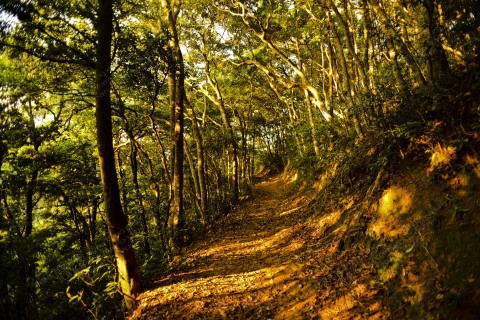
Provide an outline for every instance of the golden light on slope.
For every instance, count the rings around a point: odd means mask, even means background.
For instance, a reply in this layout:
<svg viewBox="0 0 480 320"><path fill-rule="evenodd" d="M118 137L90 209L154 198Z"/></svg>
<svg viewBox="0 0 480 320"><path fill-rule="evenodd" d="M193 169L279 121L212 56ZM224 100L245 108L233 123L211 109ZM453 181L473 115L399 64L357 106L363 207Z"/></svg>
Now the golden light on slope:
<svg viewBox="0 0 480 320"><path fill-rule="evenodd" d="M428 171L432 171L436 168L441 167L447 165L455 158L456 154L456 148L451 146L443 146L438 143L436 144L431 151L432 154L430 160L430 167Z"/></svg>
<svg viewBox="0 0 480 320"><path fill-rule="evenodd" d="M394 216L398 216L407 213L412 207L413 200L410 192L404 188L396 186L393 186L386 190L385 190L382 197L379 201L378 214L382 217Z"/></svg>

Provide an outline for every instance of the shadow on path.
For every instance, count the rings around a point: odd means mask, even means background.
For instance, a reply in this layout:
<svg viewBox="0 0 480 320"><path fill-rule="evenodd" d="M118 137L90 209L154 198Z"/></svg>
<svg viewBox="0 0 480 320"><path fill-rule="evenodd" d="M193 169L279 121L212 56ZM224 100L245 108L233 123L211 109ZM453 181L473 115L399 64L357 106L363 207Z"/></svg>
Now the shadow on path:
<svg viewBox="0 0 480 320"><path fill-rule="evenodd" d="M221 227L206 239L187 248L184 259L175 266L172 273L155 284L156 288L143 293L140 297L140 304L131 319L260 319L272 317L284 318L288 316L288 312L296 313L314 300L315 292L302 287L299 283L297 274L301 267L299 256L304 249L304 242L299 234L311 232L302 222L306 219L307 212L306 207L311 199L306 195L288 196L288 183L281 175L258 184L254 187L252 199L247 200L227 217Z"/></svg>

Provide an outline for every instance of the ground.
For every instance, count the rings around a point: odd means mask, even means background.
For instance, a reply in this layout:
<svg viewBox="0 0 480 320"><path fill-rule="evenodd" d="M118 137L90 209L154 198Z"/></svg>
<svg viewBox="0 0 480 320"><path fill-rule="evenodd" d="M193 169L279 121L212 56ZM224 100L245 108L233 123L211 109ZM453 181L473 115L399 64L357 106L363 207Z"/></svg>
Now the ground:
<svg viewBox="0 0 480 320"><path fill-rule="evenodd" d="M139 305L129 319L406 319L475 319L478 315L478 271L479 263L477 253L468 257L467 251L476 252L480 238L477 218L457 220L451 217L452 208L460 212L478 212L478 200L469 208L457 201L453 203L445 194L457 192L459 188L446 190L432 184L427 168L422 168L415 172L410 170L408 175L396 177L395 181L372 201L360 201L356 195L340 197L327 207L318 207L318 193L323 186L321 176L313 188L291 187L294 176L283 174L268 178L254 186L252 194L227 216L222 223L204 238L184 250L172 263L169 274L152 284L139 298ZM477 193L475 188L470 191L472 200Z"/></svg>
<svg viewBox="0 0 480 320"><path fill-rule="evenodd" d="M221 227L204 240L189 247L173 273L157 282L158 288L146 292L140 297L141 303L132 319L175 319L222 318L235 319L283 317L300 317L303 312L315 303L315 282L301 279L302 256L306 248L302 223L307 217L307 206L313 195L293 195L288 192L289 182L280 175L255 185L251 198L247 200L238 208L228 215Z"/></svg>

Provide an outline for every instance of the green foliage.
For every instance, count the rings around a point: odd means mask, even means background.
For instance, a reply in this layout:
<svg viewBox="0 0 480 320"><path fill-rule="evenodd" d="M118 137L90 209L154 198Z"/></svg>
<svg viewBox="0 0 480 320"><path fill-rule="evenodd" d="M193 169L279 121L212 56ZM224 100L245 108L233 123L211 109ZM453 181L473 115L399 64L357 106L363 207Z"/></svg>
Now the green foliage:
<svg viewBox="0 0 480 320"><path fill-rule="evenodd" d="M204 220L212 226L231 210L233 175L232 141L238 146L241 191L247 192L256 170L280 172L289 162L306 180L329 174L328 184L321 189L333 202L348 196L352 189L364 190L365 197L378 176L380 190L383 170L394 172L399 159L420 154L413 151L446 136L459 153L478 151L479 110L478 9L472 1L440 2L443 12L442 40L430 37L422 1L383 3L394 24L390 29L367 7L357 8L357 2L345 2L337 15L329 1L320 6L288 1L256 1L208 3L185 1L176 20L187 73L186 94L189 108L195 112L203 144L195 144L192 117L185 122L186 140L190 147L193 169L185 161L185 224L182 231L184 245L205 234ZM0 315L10 318L73 319L122 319L124 310L117 285L103 208L95 142L94 83L97 5L89 1L12 1L1 2L0 12L7 20L0 22L0 261ZM168 44L173 38L159 3L115 2L112 89L114 145L124 210L129 216L133 242L145 280L160 276L166 267L165 237L169 206L173 156L171 104L166 77L169 68L176 68ZM413 65L423 74L429 74L429 52L438 43L445 46L451 73L434 82L415 84ZM202 214L198 204L197 146L202 148L209 206ZM214 99L222 98L234 138L226 132ZM318 106L328 101L333 119L325 121ZM312 120L308 113L305 88L311 90ZM406 86L402 90L395 81L395 64ZM451 213L456 219L467 212L457 206ZM394 48L389 48L388 31L394 32ZM206 80L207 72L219 91L215 92ZM340 50L333 44L335 30L339 36ZM354 40L355 52L349 52L347 40ZM346 58L346 70L341 70L341 58ZM27 208L31 211L32 221L27 221ZM361 79L362 67L368 79ZM446 172L434 172L435 179ZM405 48L414 53L407 57ZM34 231L27 234L29 224ZM412 316L419 315L414 307Z"/></svg>
<svg viewBox="0 0 480 320"><path fill-rule="evenodd" d="M87 263L87 267L78 271L68 280L69 285L66 289L66 294L69 299L67 302L82 311L83 317L88 316L92 316L98 319L119 319L123 318L122 298L118 296L118 284L115 277L112 259L107 250L107 256L97 255Z"/></svg>

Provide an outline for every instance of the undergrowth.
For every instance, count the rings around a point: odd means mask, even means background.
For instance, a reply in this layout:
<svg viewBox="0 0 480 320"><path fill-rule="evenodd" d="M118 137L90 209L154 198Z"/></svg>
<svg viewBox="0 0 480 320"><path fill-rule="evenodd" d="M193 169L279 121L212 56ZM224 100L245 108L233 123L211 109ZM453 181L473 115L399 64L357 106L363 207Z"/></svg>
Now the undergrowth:
<svg viewBox="0 0 480 320"><path fill-rule="evenodd" d="M337 254L357 257L373 271L354 282L364 281L376 290L376 298L384 301L392 318L429 319L474 319L480 317L478 301L480 294L478 287L480 265L478 224L480 225L478 187L480 180L479 142L480 120L479 97L475 90L477 83L460 78L420 88L397 101L389 117L380 119L376 125L371 126L363 139L353 139L350 135L328 134L322 136L322 156L308 155L292 163L289 168L306 180L317 189L317 195L312 205L312 215L317 217L339 209L342 213L338 221L327 229L318 241L320 247L326 248L336 242Z"/></svg>

